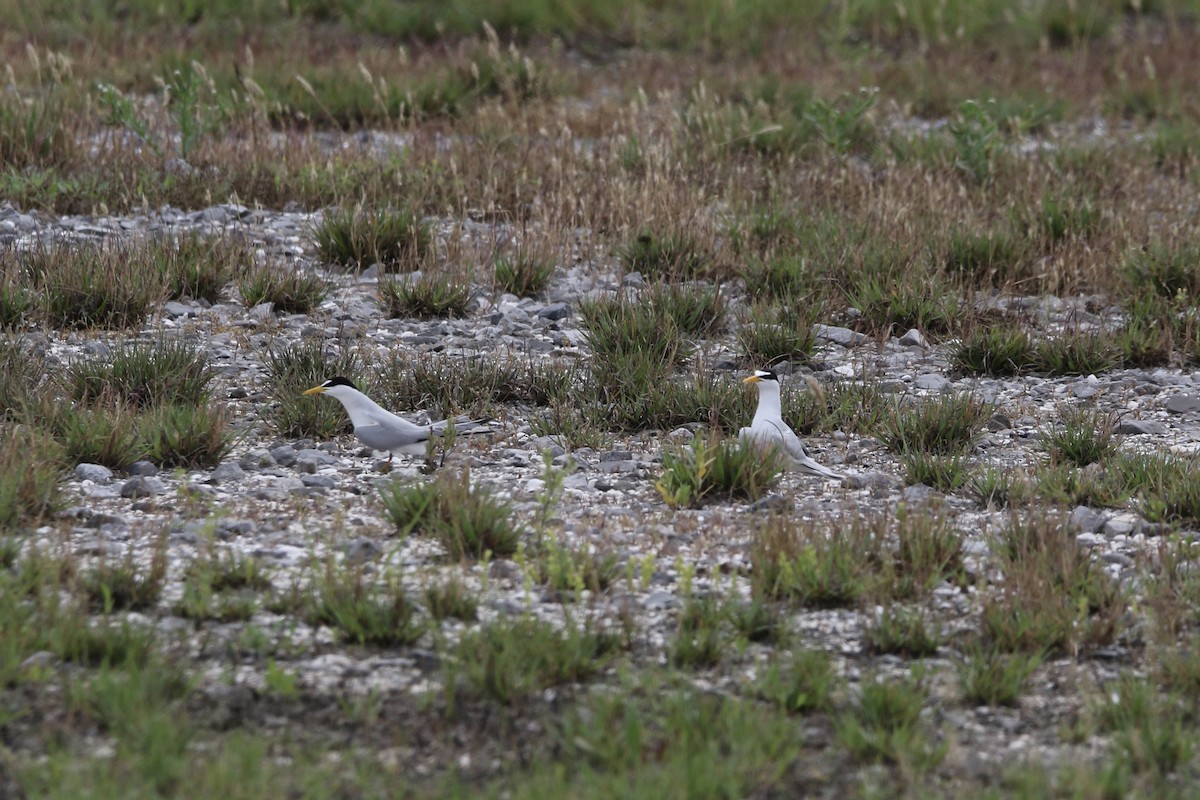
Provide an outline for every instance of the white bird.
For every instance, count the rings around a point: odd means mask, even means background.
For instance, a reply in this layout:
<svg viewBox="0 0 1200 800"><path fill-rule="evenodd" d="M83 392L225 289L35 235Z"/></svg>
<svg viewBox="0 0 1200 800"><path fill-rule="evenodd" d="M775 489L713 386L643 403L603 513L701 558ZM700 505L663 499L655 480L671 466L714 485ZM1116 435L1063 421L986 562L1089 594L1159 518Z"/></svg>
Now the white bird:
<svg viewBox="0 0 1200 800"><path fill-rule="evenodd" d="M357 439L374 450L389 451L389 463L395 454L425 455L428 440L444 435L448 426L447 420L425 425L418 425L384 409L359 390L345 377L334 377L304 392L304 395L327 394L340 402L348 413ZM455 433L469 435L492 432L484 424L486 420L455 420Z"/></svg>
<svg viewBox="0 0 1200 800"><path fill-rule="evenodd" d="M776 374L769 370L757 370L754 374L745 378L744 383L756 385L759 395L758 407L750 426L741 428L738 439L749 440L761 446L775 447L785 458L785 463L789 468L806 473L841 480L843 476L811 459L806 453L800 439L782 418L780 385Z"/></svg>

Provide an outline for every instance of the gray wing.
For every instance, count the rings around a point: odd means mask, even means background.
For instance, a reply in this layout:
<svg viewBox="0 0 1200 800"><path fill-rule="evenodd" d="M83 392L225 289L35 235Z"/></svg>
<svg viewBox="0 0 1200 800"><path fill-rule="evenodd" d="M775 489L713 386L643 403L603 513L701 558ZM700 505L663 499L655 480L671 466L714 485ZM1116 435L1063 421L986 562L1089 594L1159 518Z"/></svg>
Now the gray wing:
<svg viewBox="0 0 1200 800"><path fill-rule="evenodd" d="M431 430L428 426L418 425L384 410L379 410L383 413L373 413L365 424L355 426L354 431L356 437L366 445L377 450L399 451L421 445L430 438Z"/></svg>
<svg viewBox="0 0 1200 800"><path fill-rule="evenodd" d="M809 474L841 480L842 475L818 463L808 456L799 437L785 424L766 422L759 425L759 429L743 429L743 432L748 431L757 441L770 442L781 448L790 460L790 468Z"/></svg>

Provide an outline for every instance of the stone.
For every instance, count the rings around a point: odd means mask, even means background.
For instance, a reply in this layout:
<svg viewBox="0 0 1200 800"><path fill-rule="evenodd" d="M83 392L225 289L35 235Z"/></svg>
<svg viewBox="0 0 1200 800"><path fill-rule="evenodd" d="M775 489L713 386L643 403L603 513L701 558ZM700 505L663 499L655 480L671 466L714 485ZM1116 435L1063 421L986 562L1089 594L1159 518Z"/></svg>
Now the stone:
<svg viewBox="0 0 1200 800"><path fill-rule="evenodd" d="M642 602L643 607L650 610L665 610L669 608L677 607L679 603L678 599L671 593L666 591L658 590L651 593L644 598Z"/></svg>
<svg viewBox="0 0 1200 800"><path fill-rule="evenodd" d="M899 344L903 346L916 347L924 347L925 343L924 339L920 331L914 328L909 330L899 338Z"/></svg>
<svg viewBox="0 0 1200 800"><path fill-rule="evenodd" d="M877 472L864 472L858 473L846 474L843 479L843 486L849 489L890 489L896 484L896 478L885 473Z"/></svg>
<svg viewBox="0 0 1200 800"><path fill-rule="evenodd" d="M520 582L522 575L522 571L520 566L514 561L503 559L494 560L489 566L488 573L490 579L511 582Z"/></svg>
<svg viewBox="0 0 1200 800"><path fill-rule="evenodd" d="M1185 394L1171 396L1166 403L1166 410L1172 413L1181 414L1192 412L1200 410L1200 396Z"/></svg>
<svg viewBox="0 0 1200 800"><path fill-rule="evenodd" d="M210 473L210 480L214 483L220 484L222 483L239 482L245 479L246 474L242 467L237 462L229 461L221 464Z"/></svg>
<svg viewBox="0 0 1200 800"><path fill-rule="evenodd" d="M97 484L107 484L113 479L113 471L107 467L98 464L86 463L81 463L76 466L74 473L77 480L84 481L91 481Z"/></svg>
<svg viewBox="0 0 1200 800"><path fill-rule="evenodd" d="M305 487L330 489L335 488L336 484L335 480L332 476L321 474L306 474L301 476L300 480Z"/></svg>
<svg viewBox="0 0 1200 800"><path fill-rule="evenodd" d="M121 497L128 499L135 499L156 496L159 492L157 488L150 480L143 476L139 475L128 480L121 488Z"/></svg>
<svg viewBox="0 0 1200 800"><path fill-rule="evenodd" d="M249 451L241 456L238 463L244 470L258 470L272 467L277 465L275 458L271 455L269 451L263 448L258 448Z"/></svg>
<svg viewBox="0 0 1200 800"><path fill-rule="evenodd" d="M572 311L571 306L566 303L556 303L545 306L537 312L537 317L552 321L556 321L564 319L570 316Z"/></svg>
<svg viewBox="0 0 1200 800"><path fill-rule="evenodd" d="M342 545L342 549L348 561L353 564L359 564L377 559L382 555L383 549L380 543L368 537L358 537Z"/></svg>
<svg viewBox="0 0 1200 800"><path fill-rule="evenodd" d="M929 391L939 392L944 390L950 385L951 381L945 376L938 373L926 373L918 377L915 382L916 388Z"/></svg>
<svg viewBox="0 0 1200 800"><path fill-rule="evenodd" d="M1114 430L1116 434L1131 435L1164 435L1167 431L1167 426L1162 422L1153 420L1123 419L1118 422Z"/></svg>
<svg viewBox="0 0 1200 800"><path fill-rule="evenodd" d="M855 346L867 343L871 339L867 336L843 327L825 325L818 323L812 326L812 332L816 338L826 340L845 347Z"/></svg>
<svg viewBox="0 0 1200 800"><path fill-rule="evenodd" d="M750 504L746 509L747 513L756 514L764 514L772 512L780 512L788 510L792 508L792 503L782 496L775 494L769 494Z"/></svg>
<svg viewBox="0 0 1200 800"><path fill-rule="evenodd" d="M129 475L134 476L152 477L157 475L159 470L157 466L151 462L143 460L135 462L127 467L126 471Z"/></svg>
<svg viewBox="0 0 1200 800"><path fill-rule="evenodd" d="M1070 522L1071 527L1077 531L1089 533L1097 533L1103 529L1108 518L1107 514L1092 509L1085 506L1078 506L1071 512Z"/></svg>
<svg viewBox="0 0 1200 800"><path fill-rule="evenodd" d="M1139 528L1141 521L1140 517L1132 513L1126 512L1112 515L1105 521L1102 529L1104 534L1110 537L1122 535L1129 535L1133 533Z"/></svg>
<svg viewBox="0 0 1200 800"><path fill-rule="evenodd" d="M295 449L290 445L285 444L270 449L269 453L276 463L284 467L290 467L297 461L297 455Z"/></svg>

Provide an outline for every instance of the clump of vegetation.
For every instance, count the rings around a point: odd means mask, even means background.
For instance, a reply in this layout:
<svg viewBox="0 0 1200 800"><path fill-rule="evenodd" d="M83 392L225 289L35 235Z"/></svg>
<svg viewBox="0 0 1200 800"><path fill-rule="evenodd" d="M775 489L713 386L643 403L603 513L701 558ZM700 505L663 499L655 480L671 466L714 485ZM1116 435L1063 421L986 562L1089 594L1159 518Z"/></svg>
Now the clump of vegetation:
<svg viewBox="0 0 1200 800"><path fill-rule="evenodd" d="M418 211L408 207L367 210L361 207L328 209L313 230L313 241L322 260L331 264L364 268L378 263L383 271L410 271L416 268L430 248L432 237L429 224L424 221Z"/></svg>
<svg viewBox="0 0 1200 800"><path fill-rule="evenodd" d="M237 282L238 290L244 304L250 308L266 303L270 303L275 313L293 313L304 314L311 313L327 296L325 281L317 275L304 273L292 270L282 271L278 266L262 265L249 270Z"/></svg>
<svg viewBox="0 0 1200 800"><path fill-rule="evenodd" d="M11 529L35 522L49 515L59 507L61 482L64 476L65 459L61 446L44 435L26 426L7 423L0 427L0 529Z"/></svg>
<svg viewBox="0 0 1200 800"><path fill-rule="evenodd" d="M210 394L210 385L215 375L203 349L183 338L173 338L146 342L136 342L117 345L108 357L90 357L72 362L68 368L66 379L71 397L82 403L116 403L142 409L171 404L205 403Z"/></svg>
<svg viewBox="0 0 1200 800"><path fill-rule="evenodd" d="M387 518L402 532L416 532L430 535L442 543L451 558L480 558L489 553L495 556L506 556L516 552L520 533L512 526L510 506L497 500L489 489L471 484L469 470L464 468L457 473L445 472L430 481L411 483L395 481L379 490Z"/></svg>
<svg viewBox="0 0 1200 800"><path fill-rule="evenodd" d="M338 433L348 433L353 429L347 415L338 402L321 402L321 398L305 397L303 392L335 376L351 376L357 374L360 368L356 352L346 347L332 352L321 338L308 338L296 343L275 346L265 352L263 358L270 382L275 391L274 403L268 406L269 419L282 436L327 438Z"/></svg>
<svg viewBox="0 0 1200 800"><path fill-rule="evenodd" d="M158 273L164 285L167 299L177 300L186 298L216 302L225 286L247 273L253 265L253 253L245 241L229 238L210 239L193 234L176 238L164 237L150 239L144 247L144 257L150 269Z"/></svg>
<svg viewBox="0 0 1200 800"><path fill-rule="evenodd" d="M1117 444L1114 432L1117 417L1113 414L1100 412L1094 409L1073 408L1062 412L1059 424L1043 431L1043 442L1052 461L1056 463L1069 463L1079 467L1103 461L1116 452Z"/></svg>
<svg viewBox="0 0 1200 800"><path fill-rule="evenodd" d="M512 255L498 256L494 262L493 271L495 285L498 290L521 297L535 296L545 290L554 274L556 266L552 260L539 258L528 253L517 253Z"/></svg>
<svg viewBox="0 0 1200 800"><path fill-rule="evenodd" d="M890 416L885 417L876 433L890 451L903 455L917 453L955 456L970 453L985 421L992 414L992 407L968 393L948 393L911 405L897 405Z"/></svg>
<svg viewBox="0 0 1200 800"><path fill-rule="evenodd" d="M417 280L405 279L389 279L380 281L379 286L380 299L389 316L395 318L428 318L460 316L464 313L472 295L470 282L461 282L441 276L424 275Z"/></svg>
<svg viewBox="0 0 1200 800"><path fill-rule="evenodd" d="M958 368L967 374L997 377L1008 377L1028 370L1036 364L1034 347L1027 334L1019 327L1003 325L982 325L973 327L954 348L953 359Z"/></svg>
<svg viewBox="0 0 1200 800"><path fill-rule="evenodd" d="M656 485L664 500L674 507L698 506L707 501L740 499L756 500L762 497L778 479L782 471L781 456L773 449L762 450L752 442L738 439L726 439L718 434L697 432L690 443L674 450L665 449L663 453L663 473Z"/></svg>
<svg viewBox="0 0 1200 800"><path fill-rule="evenodd" d="M809 363L816 345L816 338L811 327L822 310L817 305L802 305L793 302L779 306L755 306L737 332L738 345L748 363L757 364L774 364L784 360L801 363Z"/></svg>
<svg viewBox="0 0 1200 800"><path fill-rule="evenodd" d="M670 233L659 235L649 232L642 232L620 249L618 255L622 264L628 272L640 272L646 279L668 281L694 280L706 276L713 267L713 257L696 241L685 233Z"/></svg>
<svg viewBox="0 0 1200 800"><path fill-rule="evenodd" d="M308 616L313 624L326 624L338 629L347 638L360 644L387 646L410 644L418 640L425 633L425 626L417 616L417 605L406 595L395 576L378 581L357 567L336 565L331 559L317 575Z"/></svg>

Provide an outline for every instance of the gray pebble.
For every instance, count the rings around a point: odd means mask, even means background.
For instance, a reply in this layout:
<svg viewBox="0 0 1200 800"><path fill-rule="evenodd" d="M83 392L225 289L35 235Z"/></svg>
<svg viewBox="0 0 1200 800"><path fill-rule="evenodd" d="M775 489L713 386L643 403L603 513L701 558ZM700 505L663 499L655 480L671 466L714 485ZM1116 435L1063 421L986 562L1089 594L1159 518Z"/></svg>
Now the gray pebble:
<svg viewBox="0 0 1200 800"><path fill-rule="evenodd" d="M296 462L297 456L295 449L290 445L280 445L269 450L269 453L276 463L285 467L290 467Z"/></svg>
<svg viewBox="0 0 1200 800"><path fill-rule="evenodd" d="M843 347L851 347L861 344L865 344L870 341L870 337L847 328L840 328L835 325L823 325L819 323L812 326L813 335L828 342L839 344Z"/></svg>
<svg viewBox="0 0 1200 800"><path fill-rule="evenodd" d="M143 460L130 465L125 469L129 475L136 476L152 477L157 475L159 470L157 466L151 462Z"/></svg>
<svg viewBox="0 0 1200 800"><path fill-rule="evenodd" d="M920 331L914 328L907 331L904 335L899 338L899 344L903 346L910 346L923 347L925 343L922 335Z"/></svg>
<svg viewBox="0 0 1200 800"><path fill-rule="evenodd" d="M943 375L936 373L927 373L918 377L915 382L915 386L919 389L931 391L943 391L950 385L951 381Z"/></svg>
<svg viewBox="0 0 1200 800"><path fill-rule="evenodd" d="M1115 426L1115 432L1119 434L1128 435L1161 435L1167 433L1167 427L1163 422L1152 420L1123 419Z"/></svg>
<svg viewBox="0 0 1200 800"><path fill-rule="evenodd" d="M113 477L113 471L107 467L98 464L86 463L81 463L76 466L74 474L76 479L82 481L86 480L101 485L109 483Z"/></svg>
<svg viewBox="0 0 1200 800"><path fill-rule="evenodd" d="M382 546L376 540L366 537L358 537L344 544L341 548L345 554L347 561L353 564L359 564L377 559L383 552Z"/></svg>
<svg viewBox="0 0 1200 800"><path fill-rule="evenodd" d="M243 480L246 474L242 467L236 462L229 461L221 464L210 473L210 480L214 483L218 483L239 482Z"/></svg>
<svg viewBox="0 0 1200 800"><path fill-rule="evenodd" d="M1085 506L1078 506L1071 512L1070 521L1071 527L1078 531L1089 533L1096 533L1104 528L1107 517L1105 513L1094 510Z"/></svg>
<svg viewBox="0 0 1200 800"><path fill-rule="evenodd" d="M1183 394L1171 396L1167 401L1166 406L1167 411L1177 414L1183 414L1200 410L1200 396Z"/></svg>
<svg viewBox="0 0 1200 800"><path fill-rule="evenodd" d="M304 474L300 479L304 486L312 488L320 488L331 489L336 486L336 482L332 476L320 474Z"/></svg>
<svg viewBox="0 0 1200 800"><path fill-rule="evenodd" d="M153 481L141 475L138 475L125 482L121 489L120 495L124 498L133 499L157 496L159 489L156 485L157 481Z"/></svg>

